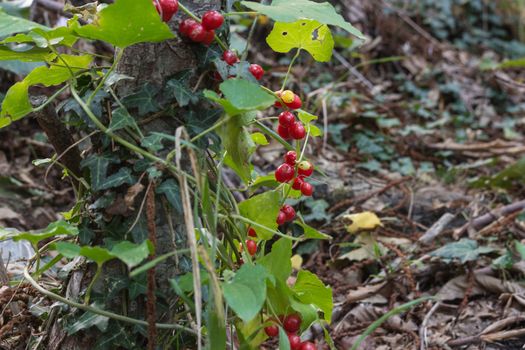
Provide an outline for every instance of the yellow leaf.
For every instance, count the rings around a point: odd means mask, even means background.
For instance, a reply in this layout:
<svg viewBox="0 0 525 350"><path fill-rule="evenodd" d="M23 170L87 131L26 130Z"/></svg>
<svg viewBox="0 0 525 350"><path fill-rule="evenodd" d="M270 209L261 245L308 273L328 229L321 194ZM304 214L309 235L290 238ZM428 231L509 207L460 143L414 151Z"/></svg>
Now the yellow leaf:
<svg viewBox="0 0 525 350"><path fill-rule="evenodd" d="M372 230L379 226L383 226L380 220L375 213L367 211L362 213L345 215L344 219L352 221L352 224L347 227L348 232L354 234L361 230Z"/></svg>
<svg viewBox="0 0 525 350"><path fill-rule="evenodd" d="M291 259L291 264L293 269L296 270L300 270L303 262L303 260L301 256L296 254L297 255L292 256Z"/></svg>

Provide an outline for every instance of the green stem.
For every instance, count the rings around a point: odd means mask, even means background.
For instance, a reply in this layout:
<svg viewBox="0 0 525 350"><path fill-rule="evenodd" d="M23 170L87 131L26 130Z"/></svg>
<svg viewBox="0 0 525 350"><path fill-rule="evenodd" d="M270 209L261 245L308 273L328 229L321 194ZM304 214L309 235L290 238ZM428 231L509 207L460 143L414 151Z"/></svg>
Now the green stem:
<svg viewBox="0 0 525 350"><path fill-rule="evenodd" d="M191 139L190 142L192 142L192 143L196 141L200 138L216 129L229 121L230 121L231 117L226 117L212 126L200 133Z"/></svg>
<svg viewBox="0 0 525 350"><path fill-rule="evenodd" d="M292 59L288 68L288 70L284 79L282 86L281 91L284 91L287 82L292 68L296 60L299 57L301 50L302 49L298 48L296 53L294 57Z"/></svg>
<svg viewBox="0 0 525 350"><path fill-rule="evenodd" d="M287 235L284 234L276 230L274 230L268 227L251 220L240 215L229 215L231 218L240 220L245 222L251 225L264 229L284 238L294 241L303 241L303 239ZM223 216L225 215L220 215Z"/></svg>
<svg viewBox="0 0 525 350"><path fill-rule="evenodd" d="M101 264L97 264L97 269L95 274L87 288L84 300L84 304L87 305L89 305L89 303L91 295L92 290L95 284L99 278L102 272L102 266Z"/></svg>
<svg viewBox="0 0 525 350"><path fill-rule="evenodd" d="M89 106L95 97L98 92L103 86L111 74L114 70L121 59L124 51L123 49L117 49L117 55L112 65L108 71L104 75L102 79L88 99L86 103Z"/></svg>
<svg viewBox="0 0 525 350"><path fill-rule="evenodd" d="M254 11L242 11L238 12L233 12L223 13L223 16L227 16L242 15L250 15L255 16L253 15L258 15L258 12Z"/></svg>
<svg viewBox="0 0 525 350"><path fill-rule="evenodd" d="M201 19L194 14L187 8L181 3L179 1L179 8L189 16L193 19L200 23L201 23ZM215 40L224 51L228 50L228 46L216 35L215 36Z"/></svg>
<svg viewBox="0 0 525 350"><path fill-rule="evenodd" d="M69 87L69 84L67 84L58 90L52 95L42 104L39 106L35 108L33 108L33 112L37 112L43 109L49 104L53 102L57 97Z"/></svg>
<svg viewBox="0 0 525 350"><path fill-rule="evenodd" d="M37 290L44 295L52 299L63 303L72 307L120 321L142 326L148 326L148 322L113 313L90 306L78 303L51 292L39 285L31 276L27 266L23 272L25 279ZM195 330L176 324L158 324L155 326L160 329L175 329L196 335Z"/></svg>
<svg viewBox="0 0 525 350"><path fill-rule="evenodd" d="M295 149L289 143L282 138L275 132L271 129L259 121L255 121L255 123L259 129L269 136L274 139L280 143L285 147L287 151L292 151Z"/></svg>

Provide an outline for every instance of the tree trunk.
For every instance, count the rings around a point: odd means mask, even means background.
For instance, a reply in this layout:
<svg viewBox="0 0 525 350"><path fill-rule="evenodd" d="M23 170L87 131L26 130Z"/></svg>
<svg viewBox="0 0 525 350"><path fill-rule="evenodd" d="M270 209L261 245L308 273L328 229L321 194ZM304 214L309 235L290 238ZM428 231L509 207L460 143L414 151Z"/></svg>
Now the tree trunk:
<svg viewBox="0 0 525 350"><path fill-rule="evenodd" d="M121 98L136 91L147 83L160 87L173 75L186 70L193 69L195 74L190 80L195 84L200 76L197 70L199 58L194 51L196 46L180 39L176 38L167 42L155 44L138 44L126 49L116 71L134 78L134 80L125 80L118 85L117 92ZM156 199L156 238L157 244L156 255L161 255L182 248L186 238L183 218L181 213L166 205L166 200ZM53 350L80 350L93 348L100 335L95 326L68 337L64 323L65 315L61 315L52 325L46 349ZM156 266L157 292L168 297L175 295L169 284L169 279L186 272L191 271L191 261L182 262L175 258L171 258ZM183 109L175 112L181 115L181 119L170 116L157 118L141 127L145 131L157 131L174 135L176 128L179 126L177 120L183 120ZM131 315L135 310L145 321L146 317L144 310L145 304L127 303L126 298L117 298L111 301L113 311L121 314L123 306ZM87 267L82 271L74 273L70 279L68 290L81 290L85 288L94 273ZM199 16L207 10L220 8L220 0L204 1L194 0L183 4ZM109 276L127 273L120 263L111 263L105 268L104 275ZM175 31L180 21L187 17L180 10L170 23L170 27ZM160 312L157 321L172 322L172 312ZM101 291L105 289L103 276L99 283L95 285L94 292ZM135 217L138 212L133 212L125 217ZM142 198L136 198L135 203L141 203ZM139 197L147 193L144 189ZM173 305L168 298L167 305ZM82 313L76 312L76 318ZM93 202L97 199L94 195Z"/></svg>

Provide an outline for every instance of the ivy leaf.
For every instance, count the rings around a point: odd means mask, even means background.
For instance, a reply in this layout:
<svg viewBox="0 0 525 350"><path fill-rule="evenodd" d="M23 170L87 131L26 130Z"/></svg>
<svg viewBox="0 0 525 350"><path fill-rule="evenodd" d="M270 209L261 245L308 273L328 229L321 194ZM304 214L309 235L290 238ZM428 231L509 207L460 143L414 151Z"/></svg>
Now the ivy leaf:
<svg viewBox="0 0 525 350"><path fill-rule="evenodd" d="M278 214L280 206L279 207L280 194L276 191L268 191L257 195L240 203L239 204L240 214L245 217L272 230L277 230L276 218ZM258 235L262 239L267 240L273 237L274 233L265 229L258 227L254 227Z"/></svg>
<svg viewBox="0 0 525 350"><path fill-rule="evenodd" d="M120 107L114 110L112 114L112 118L109 126L109 130L116 131L126 127L131 127L136 128L138 127L135 120L129 113L126 109Z"/></svg>
<svg viewBox="0 0 525 350"><path fill-rule="evenodd" d="M125 48L134 44L146 42L158 42L175 37L167 25L163 22L154 7L153 3L149 0L116 0L114 3L102 9L93 23L85 26L76 25L75 32L82 37L104 41L121 48Z"/></svg>
<svg viewBox="0 0 525 350"><path fill-rule="evenodd" d="M181 199L179 186L174 179L168 179L156 188L156 194L164 194L170 204L178 213L182 213L183 211Z"/></svg>
<svg viewBox="0 0 525 350"><path fill-rule="evenodd" d="M96 191L108 189L110 188L117 187L123 184L133 184L135 181L134 177L131 174L131 170L126 167L124 168L119 168L118 172L104 179L101 183L97 184L98 187L92 189Z"/></svg>
<svg viewBox="0 0 525 350"><path fill-rule="evenodd" d="M469 239L464 238L459 241L446 244L446 245L428 254L432 256L438 257L446 261L450 261L456 259L463 263L470 261L473 261L478 259L480 255L489 253L495 250L489 247L480 247L476 241Z"/></svg>
<svg viewBox="0 0 525 350"><path fill-rule="evenodd" d="M315 306L324 313L324 318L329 324L331 320L333 305L332 289L324 285L322 281L314 274L305 270L300 270L298 274L296 282L292 289L296 294L298 300L305 304L311 304Z"/></svg>
<svg viewBox="0 0 525 350"><path fill-rule="evenodd" d="M332 5L326 2L318 3L307 0L273 0L271 5L264 5L256 2L248 1L242 1L241 4L253 10L263 14L271 18L276 21L283 22L293 22L302 19L310 19L315 20L323 24L337 26L345 30L351 34L361 39L365 39L364 35L356 28L349 23L345 21L343 17L338 13Z"/></svg>
<svg viewBox="0 0 525 350"><path fill-rule="evenodd" d="M139 114L141 116L145 115L145 114L158 111L160 107L155 98L159 90L159 88L149 83L147 83L137 92L128 96L123 99L123 103L128 107L133 108L138 108Z"/></svg>
<svg viewBox="0 0 525 350"><path fill-rule="evenodd" d="M261 266L244 264L237 272L231 281L222 284L225 300L235 313L245 322L252 320L259 312L264 304L266 297L266 285L265 281L268 276L267 271Z"/></svg>
<svg viewBox="0 0 525 350"><path fill-rule="evenodd" d="M142 244L135 244L131 242L127 241L123 241L114 246L111 251L111 254L115 256L126 264L128 267L130 269L138 265L145 259L153 252L153 246L149 240L145 240Z"/></svg>
<svg viewBox="0 0 525 350"><path fill-rule="evenodd" d="M181 108L187 105L191 102L194 103L198 101L197 95L190 89L188 85L188 81L192 74L192 70L187 70L178 74L173 78L167 81L165 89L166 95L173 96Z"/></svg>
<svg viewBox="0 0 525 350"><path fill-rule="evenodd" d="M82 330L88 329L94 326L96 326L101 332L105 332L107 328L109 319L108 317L103 316L89 312L86 312L81 316L72 324L67 326L65 330L67 331L68 335L72 335Z"/></svg>
<svg viewBox="0 0 525 350"><path fill-rule="evenodd" d="M220 85L220 89L223 93L226 99L237 109L247 111L256 109L261 110L269 107L274 104L276 97L262 89L260 85L243 79L228 79Z"/></svg>
<svg viewBox="0 0 525 350"><path fill-rule="evenodd" d="M86 167L90 169L91 181L92 190L96 191L102 187L107 175L107 170L109 165L119 162L118 158L113 155L109 155L105 154L101 155L93 154L81 162L81 167L84 168Z"/></svg>
<svg viewBox="0 0 525 350"><path fill-rule="evenodd" d="M40 231L21 232L12 237L14 241L25 240L30 242L32 246L36 247L40 241L53 237L60 235L78 235L78 230L77 226L71 224L65 221L57 221L50 224L44 229Z"/></svg>
<svg viewBox="0 0 525 350"><path fill-rule="evenodd" d="M303 49L310 53L315 60L321 62L325 62L330 61L334 45L334 41L329 27L314 20L303 19L292 23L276 22L273 29L266 40L269 45L275 52L286 53L295 48Z"/></svg>

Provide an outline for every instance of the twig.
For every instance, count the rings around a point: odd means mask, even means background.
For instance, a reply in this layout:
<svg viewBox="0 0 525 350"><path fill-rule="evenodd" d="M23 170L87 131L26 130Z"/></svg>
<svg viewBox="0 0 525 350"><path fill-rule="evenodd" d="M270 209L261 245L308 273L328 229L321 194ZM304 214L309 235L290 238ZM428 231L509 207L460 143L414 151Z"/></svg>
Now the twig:
<svg viewBox="0 0 525 350"><path fill-rule="evenodd" d="M156 329L155 325L156 321L156 309L155 276L155 265L152 268L148 270L147 277L147 302L146 306L147 310L148 332L148 350L156 350ZM148 237L154 247L157 247L156 232L156 225L155 220L156 216L155 193L155 187L154 183L151 183L146 195L147 199L146 210ZM156 258L154 254L149 257L150 262Z"/></svg>
<svg viewBox="0 0 525 350"><path fill-rule="evenodd" d="M426 349L427 341L427 325L430 319L436 310L441 306L441 302L438 301L429 311L425 316L419 330L420 340L420 350L424 350Z"/></svg>
<svg viewBox="0 0 525 350"><path fill-rule="evenodd" d="M446 213L440 217L438 221L437 221L420 237L418 241L423 244L429 244L438 236L444 231L447 226L456 216L450 213Z"/></svg>
<svg viewBox="0 0 525 350"><path fill-rule="evenodd" d="M369 93L373 93L372 92L374 88L374 85L365 77L354 67L340 54L336 51L334 51L333 54L336 59L346 68L349 70L350 74L351 74L363 85L367 88Z"/></svg>

